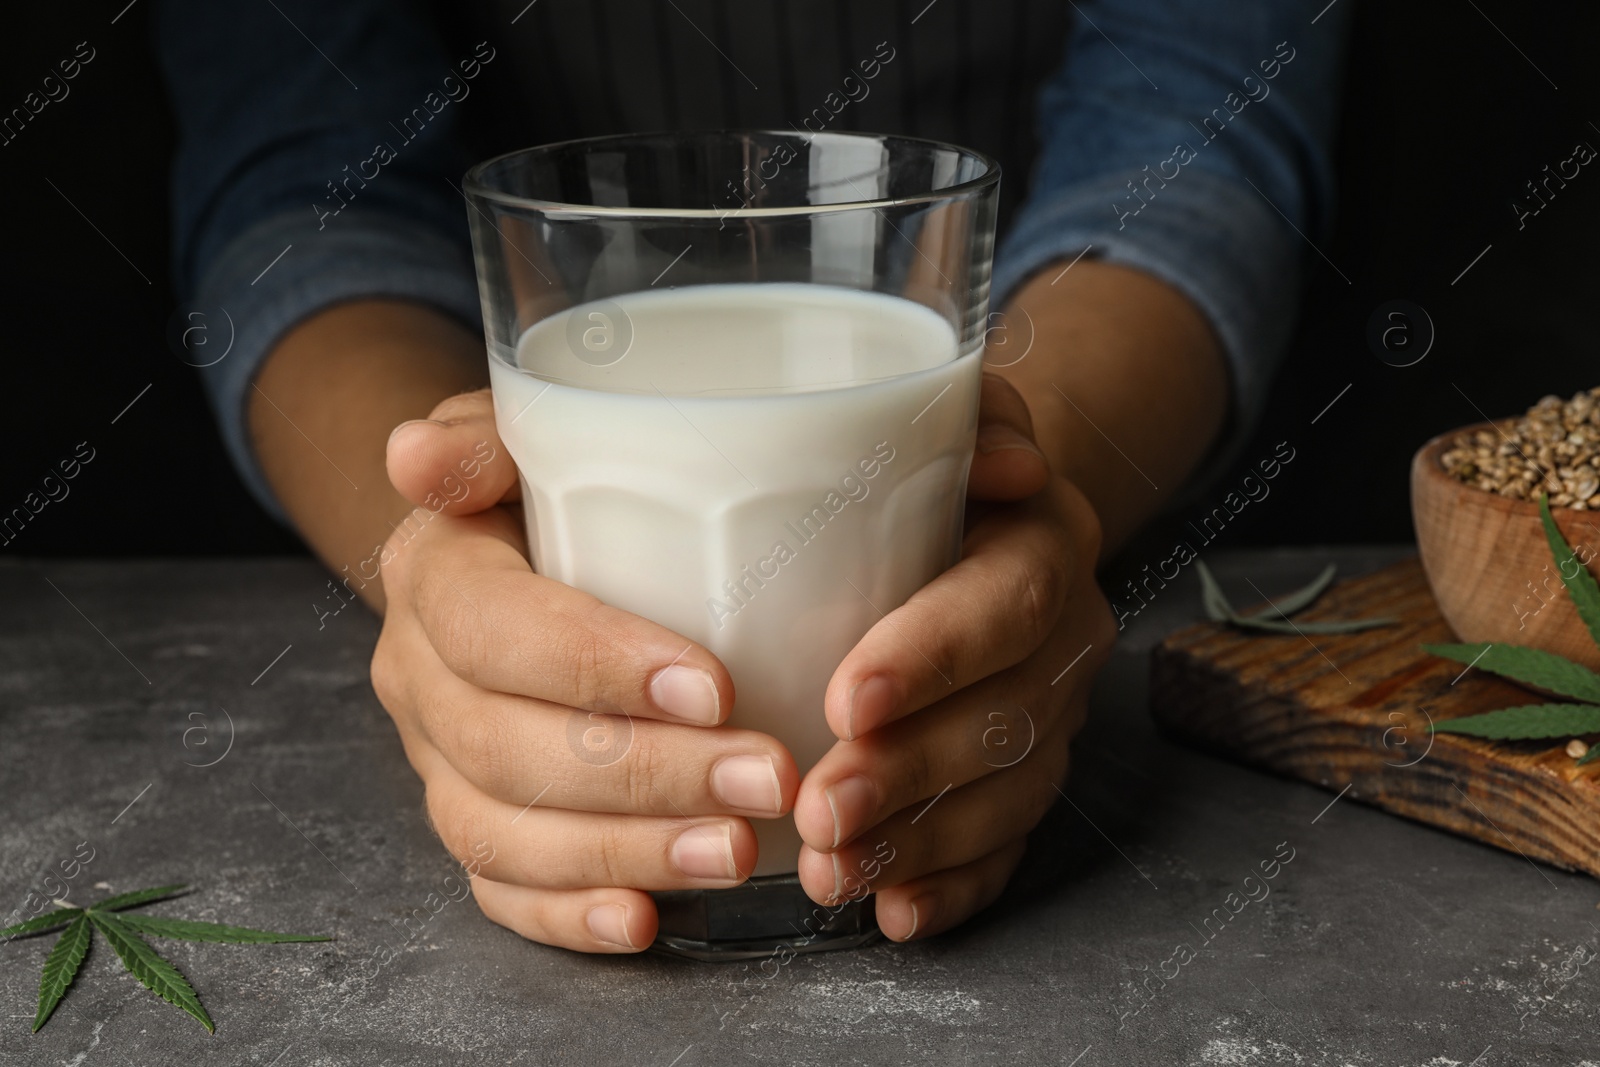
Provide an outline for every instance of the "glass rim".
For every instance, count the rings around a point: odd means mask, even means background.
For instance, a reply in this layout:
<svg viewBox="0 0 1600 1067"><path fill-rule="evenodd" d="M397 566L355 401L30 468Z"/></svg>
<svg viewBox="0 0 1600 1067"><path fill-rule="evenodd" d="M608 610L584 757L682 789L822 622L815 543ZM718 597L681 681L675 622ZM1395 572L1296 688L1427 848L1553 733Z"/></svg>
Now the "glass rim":
<svg viewBox="0 0 1600 1067"><path fill-rule="evenodd" d="M959 199L1000 183L1001 165L987 154L951 142L913 136L862 131L824 131L801 137L808 144L819 137L906 143L947 150L981 162L986 168L983 174L954 185L909 196L854 200L834 204L723 208L689 208L615 207L545 200L517 195L489 186L482 177L489 168L513 158L582 145L596 145L607 142L626 143L671 136L766 135L789 138L798 132L763 128L720 128L704 130L635 132L575 138L513 150L479 162L468 169L463 177L464 195L502 205L547 212L615 218L694 219L763 218L828 214L840 212L870 210Z"/></svg>

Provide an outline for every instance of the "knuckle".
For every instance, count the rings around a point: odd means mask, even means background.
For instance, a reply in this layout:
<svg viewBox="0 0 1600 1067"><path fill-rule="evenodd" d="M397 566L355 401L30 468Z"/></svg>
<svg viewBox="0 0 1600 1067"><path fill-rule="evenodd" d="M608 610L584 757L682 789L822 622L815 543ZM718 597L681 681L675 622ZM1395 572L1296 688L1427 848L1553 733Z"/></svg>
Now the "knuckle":
<svg viewBox="0 0 1600 1067"><path fill-rule="evenodd" d="M892 807L897 797L904 803L910 803L930 792L935 774L934 757L927 745L914 742L886 745L869 734L854 743L865 748L863 765L867 767L890 767L894 768L885 800Z"/></svg>
<svg viewBox="0 0 1600 1067"><path fill-rule="evenodd" d="M472 854L472 844L487 840L486 828L481 813L473 805L463 802L459 796L448 790L429 784L425 788L425 808L430 826L448 851L459 862L465 862Z"/></svg>
<svg viewBox="0 0 1600 1067"><path fill-rule="evenodd" d="M1099 557L1103 544L1104 532L1102 522L1094 507L1082 493L1074 489L1069 499L1068 508L1073 537L1073 546L1082 559L1092 567Z"/></svg>
<svg viewBox="0 0 1600 1067"><path fill-rule="evenodd" d="M411 584L413 610L418 619L423 621L425 625L437 615L443 602L443 595L450 592L444 575L439 568L424 568L422 572Z"/></svg>
<svg viewBox="0 0 1600 1067"><path fill-rule="evenodd" d="M425 686L411 697L409 713L425 736L445 753L453 766L457 761L457 753L460 747L451 734L455 725L451 707L442 697L438 688Z"/></svg>
<svg viewBox="0 0 1600 1067"><path fill-rule="evenodd" d="M615 776L627 770L607 770L625 759L633 751L635 728L633 719L614 705L602 701L603 711L587 711L577 707L564 708L566 746L575 763L575 772ZM607 778L608 789L615 789Z"/></svg>
<svg viewBox="0 0 1600 1067"><path fill-rule="evenodd" d="M1092 508L1085 508L1086 514L1084 521L1084 530L1080 537L1080 552L1090 567L1098 560L1102 550L1104 541L1103 526L1101 520Z"/></svg>
<svg viewBox="0 0 1600 1067"><path fill-rule="evenodd" d="M470 706L458 709L433 711L432 721L438 723L447 716L455 728L438 732L449 739L440 745L450 762L488 794L505 800L518 778L517 768L525 765L517 758L526 751L517 745L512 726L507 720L480 707Z"/></svg>
<svg viewBox="0 0 1600 1067"><path fill-rule="evenodd" d="M559 651L575 701L584 705L605 707L611 700L629 702L629 698L642 690L643 680L632 676L624 678L619 672L630 668L636 656L651 654L628 624L629 615L596 598L573 589L567 589L558 606L553 606L549 618L549 629Z"/></svg>
<svg viewBox="0 0 1600 1067"><path fill-rule="evenodd" d="M1007 556L999 578L1006 602L1016 604L1020 610L1029 648L1036 647L1053 629L1064 595L1066 580L1064 563L1049 553L1037 552Z"/></svg>
<svg viewBox="0 0 1600 1067"><path fill-rule="evenodd" d="M376 566L374 577L379 581L391 611L409 601L409 591L410 577L408 571L398 560L394 559L386 545L374 546L373 554L367 559ZM383 562L387 556L389 562Z"/></svg>
<svg viewBox="0 0 1600 1067"><path fill-rule="evenodd" d="M386 590L394 589L402 590L413 582L415 569L412 565L414 559L419 553L415 550L408 552L404 550L410 540L402 535L402 528L396 528L375 551L375 561L383 578Z"/></svg>
<svg viewBox="0 0 1600 1067"><path fill-rule="evenodd" d="M628 768L622 776L628 807L631 812L646 813L654 811L658 804L658 794L670 795L662 792L662 786L670 784L675 763L657 740L646 731L636 730L628 760L622 764Z"/></svg>
<svg viewBox="0 0 1600 1067"><path fill-rule="evenodd" d="M586 706L595 703L604 690L601 680L605 645L599 635L584 620L580 619L550 627L551 646L571 698L575 703Z"/></svg>
<svg viewBox="0 0 1600 1067"><path fill-rule="evenodd" d="M623 874L627 867L628 837L625 820L604 819L598 821L591 838L577 847L579 879L587 886L626 886Z"/></svg>
<svg viewBox="0 0 1600 1067"><path fill-rule="evenodd" d="M403 658L396 647L397 641L389 627L385 626L375 647L370 665L370 679L374 692L382 706L393 716L401 705L404 689L402 678Z"/></svg>
<svg viewBox="0 0 1600 1067"><path fill-rule="evenodd" d="M905 773L911 786L919 796L927 794L933 787L933 760L928 749L920 745L911 745L906 748L903 756L905 763Z"/></svg>
<svg viewBox="0 0 1600 1067"><path fill-rule="evenodd" d="M1053 627L1064 599L1067 582L1064 562L1050 554L1038 556L1027 572L1025 600L1030 639L1036 644L1043 641Z"/></svg>
<svg viewBox="0 0 1600 1067"><path fill-rule="evenodd" d="M440 568L431 568L418 579L416 587L417 612L422 619L437 654L456 673L470 680L488 651L484 619L457 582Z"/></svg>
<svg viewBox="0 0 1600 1067"><path fill-rule="evenodd" d="M1111 651L1121 633L1108 602L1102 593L1096 588L1096 601L1094 615L1093 642L1098 652L1097 658L1102 664L1110 658Z"/></svg>
<svg viewBox="0 0 1600 1067"><path fill-rule="evenodd" d="M877 625L890 627L884 632L903 647L913 643L921 647L921 655L915 654L910 670L926 674L921 669L923 665L932 668L933 674L926 677L926 684L939 687L945 694L948 680L971 673L981 658L982 652L971 640L966 630L966 620L956 613L932 610L929 603L908 604L888 613Z"/></svg>
<svg viewBox="0 0 1600 1067"><path fill-rule="evenodd" d="M494 838L494 822L489 806L475 803L471 795L458 788L426 782L424 798L424 812L427 825L470 878L484 873L493 865L498 851Z"/></svg>

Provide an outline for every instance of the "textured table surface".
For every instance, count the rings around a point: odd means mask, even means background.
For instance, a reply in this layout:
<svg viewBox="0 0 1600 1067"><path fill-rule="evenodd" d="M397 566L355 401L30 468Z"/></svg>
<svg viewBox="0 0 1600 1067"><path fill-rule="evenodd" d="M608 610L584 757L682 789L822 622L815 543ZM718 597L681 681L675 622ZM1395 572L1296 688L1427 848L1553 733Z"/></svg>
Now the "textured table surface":
<svg viewBox="0 0 1600 1067"><path fill-rule="evenodd" d="M1600 1063L1600 886L1367 808L1353 798L1274 778L1171 746L1154 733L1147 707L1148 648L1163 634L1199 615L1193 574L1171 585L1132 624L1100 683L1067 795L1035 833L1025 865L1000 903L964 928L928 942L798 958L780 968L696 964L657 956L592 958L530 944L482 919L471 901L449 901L455 866L424 823L420 788L366 679L376 623L357 606L319 620L327 576L308 560L127 562L0 565L0 913L25 910L61 862L94 850L69 890L74 901L164 882L193 881L200 891L151 913L337 935L335 943L254 947L164 942L219 1024L215 1037L140 987L99 944L46 1029L28 1034L48 936L0 945L0 1063L81 1065L634 1064L662 1067L733 1064L1017 1063L1067 1065L1502 1065ZM1395 550L1341 550L1208 556L1232 593L1298 586L1331 556L1352 574L1398 558ZM1245 879L1293 850L1269 882Z"/></svg>

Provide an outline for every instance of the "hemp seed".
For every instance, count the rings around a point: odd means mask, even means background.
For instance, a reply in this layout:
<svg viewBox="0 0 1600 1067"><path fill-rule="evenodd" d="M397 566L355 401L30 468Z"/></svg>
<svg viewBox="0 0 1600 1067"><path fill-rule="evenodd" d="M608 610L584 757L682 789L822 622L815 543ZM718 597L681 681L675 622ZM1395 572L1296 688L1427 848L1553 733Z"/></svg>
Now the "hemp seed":
<svg viewBox="0 0 1600 1067"><path fill-rule="evenodd" d="M1566 400L1553 395L1542 398L1520 418L1497 421L1494 430L1482 429L1458 434L1440 459L1445 471L1462 483L1515 499L1532 500L1548 492L1551 506L1580 510L1600 510L1600 386Z"/></svg>
<svg viewBox="0 0 1600 1067"><path fill-rule="evenodd" d="M1569 741L1565 748L1566 754L1575 759L1583 757L1588 751L1589 747L1583 740L1574 738Z"/></svg>

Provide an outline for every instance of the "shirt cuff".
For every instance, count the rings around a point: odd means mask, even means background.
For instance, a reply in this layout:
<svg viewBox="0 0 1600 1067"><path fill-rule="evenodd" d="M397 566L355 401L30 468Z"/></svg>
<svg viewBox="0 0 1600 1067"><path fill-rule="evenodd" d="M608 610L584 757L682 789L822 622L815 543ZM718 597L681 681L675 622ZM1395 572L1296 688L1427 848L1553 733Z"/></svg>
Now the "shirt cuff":
<svg viewBox="0 0 1600 1067"><path fill-rule="evenodd" d="M1294 236L1287 224L1260 195L1218 175L1198 170L1182 172L1144 199L1130 196L1128 183L1148 180L1146 170L1109 175L1025 206L997 253L992 307L999 308L1025 280L1047 266L1079 255L1144 271L1172 285L1200 307L1220 339L1232 378L1232 407L1221 439L1170 507L1185 502L1223 472L1235 458L1262 411L1276 362L1292 331L1301 278L1301 263Z"/></svg>
<svg viewBox="0 0 1600 1067"><path fill-rule="evenodd" d="M224 356L198 370L233 464L258 502L279 522L292 525L269 486L250 441L247 416L250 393L266 356L287 331L313 314L339 303L370 298L406 300L433 306L481 330L481 312L470 251L434 230L396 217L348 214L323 230L299 211L267 218L232 239L205 273L193 302L205 316L213 344L219 323L231 322L232 336Z"/></svg>

